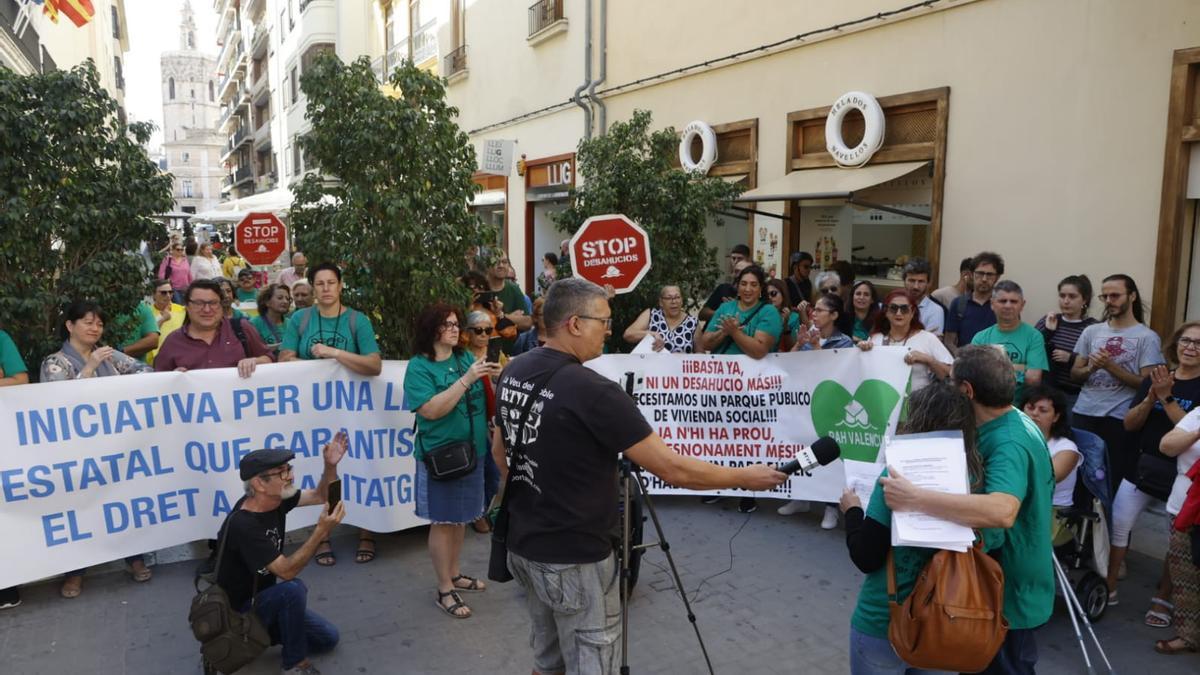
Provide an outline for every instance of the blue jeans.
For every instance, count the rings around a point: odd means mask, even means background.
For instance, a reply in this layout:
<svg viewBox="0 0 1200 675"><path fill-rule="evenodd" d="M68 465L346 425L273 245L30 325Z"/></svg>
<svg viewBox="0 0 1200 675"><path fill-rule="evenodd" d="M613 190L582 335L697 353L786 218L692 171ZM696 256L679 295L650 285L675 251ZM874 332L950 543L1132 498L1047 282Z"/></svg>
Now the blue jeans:
<svg viewBox="0 0 1200 675"><path fill-rule="evenodd" d="M888 639L875 637L859 631L851 626L850 633L850 671L852 675L915 675L941 673L946 671L925 670L911 667L896 654Z"/></svg>
<svg viewBox="0 0 1200 675"><path fill-rule="evenodd" d="M324 618L307 609L307 587L299 578L284 582L282 581L258 593L254 601L254 609L269 631L272 643L282 645L282 668L287 671L306 659L309 653L320 653L332 650L339 642L339 633L336 627ZM251 603L247 602L242 611L248 610Z"/></svg>
<svg viewBox="0 0 1200 675"><path fill-rule="evenodd" d="M1035 637L1035 629L1010 629L996 656L986 669L980 672L987 675L1034 675L1038 658Z"/></svg>

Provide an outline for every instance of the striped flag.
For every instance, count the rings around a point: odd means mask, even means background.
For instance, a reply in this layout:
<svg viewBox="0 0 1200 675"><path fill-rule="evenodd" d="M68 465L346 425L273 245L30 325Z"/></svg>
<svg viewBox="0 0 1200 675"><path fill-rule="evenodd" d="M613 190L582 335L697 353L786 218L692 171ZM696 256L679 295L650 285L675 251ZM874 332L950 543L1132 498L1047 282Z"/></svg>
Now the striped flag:
<svg viewBox="0 0 1200 675"><path fill-rule="evenodd" d="M78 27L82 27L93 19L95 12L91 0L44 0L44 6L43 13L47 15L53 23L57 23L59 12L64 14ZM33 0L41 5L42 0Z"/></svg>

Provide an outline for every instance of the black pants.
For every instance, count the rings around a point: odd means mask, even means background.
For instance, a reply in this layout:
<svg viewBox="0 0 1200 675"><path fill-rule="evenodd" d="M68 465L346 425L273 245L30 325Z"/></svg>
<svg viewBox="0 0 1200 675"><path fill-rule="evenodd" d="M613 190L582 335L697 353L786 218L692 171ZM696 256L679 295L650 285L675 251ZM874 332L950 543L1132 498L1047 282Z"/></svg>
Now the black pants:
<svg viewBox="0 0 1200 675"><path fill-rule="evenodd" d="M985 675L1034 675L1038 656L1035 638L1035 629L1010 629L995 658L981 673Z"/></svg>
<svg viewBox="0 0 1200 675"><path fill-rule="evenodd" d="M1105 442L1108 467L1108 476L1111 490L1110 494L1115 496L1122 479L1135 478L1137 453L1130 449L1134 447L1129 441L1131 434L1124 429L1123 420L1112 417L1097 417L1074 413L1072 417L1073 426L1096 434Z"/></svg>

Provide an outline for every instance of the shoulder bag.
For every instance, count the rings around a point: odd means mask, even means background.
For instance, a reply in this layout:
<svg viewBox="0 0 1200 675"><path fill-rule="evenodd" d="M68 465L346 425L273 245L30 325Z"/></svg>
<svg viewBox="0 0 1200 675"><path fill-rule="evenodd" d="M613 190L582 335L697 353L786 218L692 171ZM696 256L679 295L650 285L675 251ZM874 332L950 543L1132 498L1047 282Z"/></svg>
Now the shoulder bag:
<svg viewBox="0 0 1200 675"><path fill-rule="evenodd" d="M218 550L216 564L211 572L198 575L195 580L196 595L191 603L188 619L193 635L201 644L201 654L206 667L224 674L233 673L254 660L270 645L270 636L265 626L254 610L255 596L257 591L258 575L254 574L250 609L243 614L231 605L227 593L217 583L220 566L228 537L232 519L239 511L235 511L229 516ZM207 583L207 587L201 590L201 582Z"/></svg>
<svg viewBox="0 0 1200 675"><path fill-rule="evenodd" d="M472 473L477 468L477 454L474 444L474 430L473 407L471 403L471 384L464 394L466 403L470 434L466 441L455 441L443 444L428 450L422 449L423 461L430 479L438 481L449 481L459 479ZM422 445L419 429L416 438L418 446ZM455 386L453 382L450 386Z"/></svg>
<svg viewBox="0 0 1200 675"><path fill-rule="evenodd" d="M964 552L939 550L923 568L904 604L897 603L897 598L893 550L888 552L889 640L897 655L911 667L959 672L979 672L990 664L1006 637L1009 622L1003 617L1004 574L998 562L984 552L980 541Z"/></svg>
<svg viewBox="0 0 1200 675"><path fill-rule="evenodd" d="M517 426L514 444L510 450L512 461L509 462L509 471L493 526L488 571L488 579L500 583L504 583L514 579L507 565L508 552L507 545L507 537L509 526L509 514L507 508L515 471L513 467L517 458L521 455L525 426L533 405L542 390L548 385L555 375L566 363L557 366L546 376L544 380L531 389L523 409Z"/></svg>

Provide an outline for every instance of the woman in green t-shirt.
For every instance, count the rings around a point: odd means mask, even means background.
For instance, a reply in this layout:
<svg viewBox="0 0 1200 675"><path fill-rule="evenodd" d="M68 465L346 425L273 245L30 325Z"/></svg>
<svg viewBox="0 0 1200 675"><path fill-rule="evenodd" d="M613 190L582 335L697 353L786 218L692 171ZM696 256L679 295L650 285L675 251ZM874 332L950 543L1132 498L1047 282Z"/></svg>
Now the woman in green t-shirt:
<svg viewBox="0 0 1200 675"><path fill-rule="evenodd" d="M711 318L701 339L701 346L705 352L734 355L741 354L760 359L772 352L782 332L783 326L779 311L768 300L766 294L767 285L763 269L755 264L738 271L734 283L738 298L721 304Z"/></svg>
<svg viewBox="0 0 1200 675"><path fill-rule="evenodd" d="M290 290L286 284L274 283L265 287L257 296L258 315L250 320L251 324L256 328L266 344L278 355L279 346L282 342L286 317L291 309L292 300Z"/></svg>
<svg viewBox="0 0 1200 675"><path fill-rule="evenodd" d="M405 370L404 385L405 398L418 418L414 457L416 461L416 515L431 522L428 544L438 583L436 604L453 618L469 618L472 610L461 600L460 592L479 592L485 590L484 582L461 573L459 560L466 526L483 514L484 466L488 448L486 399L482 378L498 376L500 365L476 359L460 345L460 332L465 323L462 311L442 302L424 308L415 322L413 356ZM479 461L471 473L453 480L431 480L424 462L425 453L432 448L463 440L471 441Z"/></svg>
<svg viewBox="0 0 1200 675"><path fill-rule="evenodd" d="M877 482L865 513L857 496L848 489L844 490L840 505L846 519L847 543L851 560L866 575L851 619L850 642L850 672L855 675L884 672L905 672L907 665L897 656L888 639L889 617L887 556L891 545L891 511L884 498L882 487ZM938 381L911 394L908 416L901 433L920 433L938 431L962 431L969 474L972 478L972 491L980 491L983 485L983 463L976 447L976 428L974 414L970 401L951 384ZM893 557L896 577L897 602L904 602L925 565L937 549L901 546L895 548Z"/></svg>

